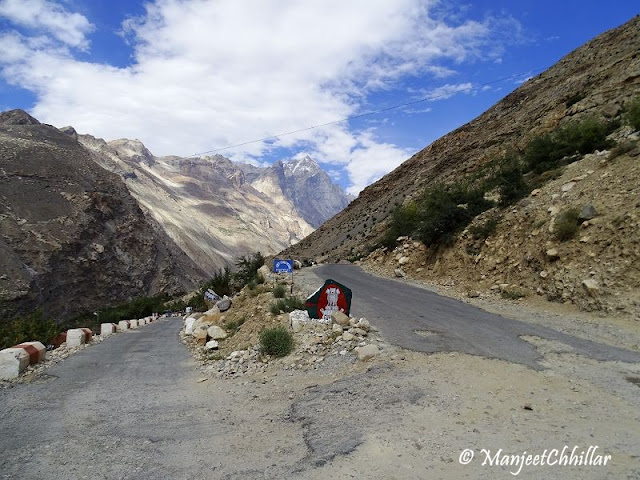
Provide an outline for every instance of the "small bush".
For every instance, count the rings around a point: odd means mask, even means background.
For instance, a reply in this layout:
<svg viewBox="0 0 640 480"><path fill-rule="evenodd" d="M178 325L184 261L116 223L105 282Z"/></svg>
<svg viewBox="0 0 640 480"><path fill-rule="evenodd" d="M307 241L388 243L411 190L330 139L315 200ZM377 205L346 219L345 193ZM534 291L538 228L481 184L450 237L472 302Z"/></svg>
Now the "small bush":
<svg viewBox="0 0 640 480"><path fill-rule="evenodd" d="M531 189L524 177L524 168L519 158L512 154L504 157L496 170L487 180L483 189L488 190L497 187L500 194L500 206L505 207L510 205L527 196Z"/></svg>
<svg viewBox="0 0 640 480"><path fill-rule="evenodd" d="M292 335L284 326L277 326L279 327L268 328L259 333L259 342L262 353L277 357L283 357L291 353L294 347L294 340Z"/></svg>
<svg viewBox="0 0 640 480"><path fill-rule="evenodd" d="M270 312L275 315L279 315L281 311L286 313L290 312L294 310L305 310L305 302L298 297L294 296L290 296L282 299L280 299L270 305Z"/></svg>
<svg viewBox="0 0 640 480"><path fill-rule="evenodd" d="M640 97L638 97L632 101L630 105L626 109L625 120L635 131L640 130Z"/></svg>
<svg viewBox="0 0 640 480"><path fill-rule="evenodd" d="M506 289L501 292L502 299L503 298L512 300L516 300L525 297L526 295L525 293L519 290L513 289Z"/></svg>
<svg viewBox="0 0 640 480"><path fill-rule="evenodd" d="M280 284L279 284L275 286L273 290L273 294L275 298L284 298L286 294L286 289L284 285Z"/></svg>
<svg viewBox="0 0 640 480"><path fill-rule="evenodd" d="M52 338L62 331L62 328L52 320L42 320L42 310L37 310L26 317L13 319L11 321L0 324L0 349L8 348L26 341L39 341L46 346Z"/></svg>
<svg viewBox="0 0 640 480"><path fill-rule="evenodd" d="M576 208L571 208L559 214L555 221L554 230L555 238L560 241L567 241L573 238L579 229L579 210Z"/></svg>
<svg viewBox="0 0 640 480"><path fill-rule="evenodd" d="M492 215L481 224L472 226L469 230L475 240L484 240L490 237L495 231L499 222L500 217L497 215Z"/></svg>

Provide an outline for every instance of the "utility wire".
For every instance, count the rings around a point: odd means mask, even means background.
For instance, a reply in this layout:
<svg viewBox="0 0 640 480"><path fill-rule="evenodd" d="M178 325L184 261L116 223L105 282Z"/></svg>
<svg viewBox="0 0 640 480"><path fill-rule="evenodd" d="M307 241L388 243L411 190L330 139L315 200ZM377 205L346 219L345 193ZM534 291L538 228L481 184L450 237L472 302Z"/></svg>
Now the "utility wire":
<svg viewBox="0 0 640 480"><path fill-rule="evenodd" d="M451 96L451 95L469 90L469 88L461 88L456 90L451 91L438 95L425 97L417 100L394 105L384 108L378 109L332 121L278 134L272 135L258 139L251 140L195 154L183 158L193 158L230 149L274 139L328 126L378 114L397 109L414 105L421 103ZM484 87L526 75L534 76L533 75L542 71L542 69L538 69L527 72L515 74L478 85L478 87Z"/></svg>

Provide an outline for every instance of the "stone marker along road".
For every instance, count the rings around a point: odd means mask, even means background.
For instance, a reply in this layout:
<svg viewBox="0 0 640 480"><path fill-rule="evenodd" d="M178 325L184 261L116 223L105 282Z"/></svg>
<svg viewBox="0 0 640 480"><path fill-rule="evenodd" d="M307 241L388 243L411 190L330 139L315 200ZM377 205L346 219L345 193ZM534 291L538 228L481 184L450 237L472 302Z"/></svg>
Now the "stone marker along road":
<svg viewBox="0 0 640 480"><path fill-rule="evenodd" d="M573 347L578 354L605 361L640 362L640 353L579 338L548 328L499 316L470 305L400 281L374 276L353 265L323 265L312 270L322 281L328 278L343 283L353 291L352 315L368 318L380 331L386 340L401 347L426 353L443 352L458 352L506 360L539 369L540 356L533 345L521 339L521 336L529 335L558 341Z"/></svg>
<svg viewBox="0 0 640 480"><path fill-rule="evenodd" d="M301 425L297 425L284 418L287 410L274 412L258 405L257 395L238 394L231 383L199 382L200 375L188 350L177 337L183 323L181 317L155 322L142 329L116 335L71 356L63 362L48 369L45 376L30 383L22 383L0 391L0 479L30 480L91 479L145 479L278 478L288 474L306 454ZM271 432L277 423L284 437L275 443ZM259 418L246 422L246 413L249 409Z"/></svg>

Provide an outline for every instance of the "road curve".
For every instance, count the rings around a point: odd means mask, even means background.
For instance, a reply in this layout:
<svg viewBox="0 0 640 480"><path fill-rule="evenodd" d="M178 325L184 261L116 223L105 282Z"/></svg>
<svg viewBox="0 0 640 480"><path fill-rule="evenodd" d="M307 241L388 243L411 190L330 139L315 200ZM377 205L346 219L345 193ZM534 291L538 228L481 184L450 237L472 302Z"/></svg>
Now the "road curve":
<svg viewBox="0 0 640 480"><path fill-rule="evenodd" d="M352 314L365 317L375 325L389 342L411 350L431 353L455 351L523 364L535 369L540 369L540 357L534 346L519 337L530 335L561 342L574 348L577 353L602 361L640 362L640 353L579 338L546 327L505 318L470 305L400 281L374 276L353 265L323 265L312 270L322 280L330 278L344 284L353 291Z"/></svg>

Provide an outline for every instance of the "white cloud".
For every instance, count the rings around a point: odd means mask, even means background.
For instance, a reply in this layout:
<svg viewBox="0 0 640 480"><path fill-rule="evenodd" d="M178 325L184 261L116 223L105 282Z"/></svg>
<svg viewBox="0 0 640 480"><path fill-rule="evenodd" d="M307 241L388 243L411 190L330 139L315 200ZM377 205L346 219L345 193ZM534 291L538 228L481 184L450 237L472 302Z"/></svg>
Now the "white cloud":
<svg viewBox="0 0 640 480"><path fill-rule="evenodd" d="M331 0L298 2L291 0L217 0L161 0L146 4L146 15L123 22L123 34L134 49L133 64L124 69L75 59L69 47L88 48L87 35L93 27L85 17L71 13L50 0L0 0L0 14L18 25L35 29L34 37L8 32L0 41L0 61L6 81L37 92L37 103L32 113L42 121L60 126L71 124L79 131L111 139L123 137L140 138L153 153L189 155L333 121L361 112L360 106L371 91L389 88L405 76L428 75L435 79L454 75L456 71L440 62L455 63L498 58L502 51L496 36L496 25L505 26L490 17L482 22L457 20L454 26L431 13L436 0ZM347 169L353 194L406 159L411 151L377 140L375 130L353 131L344 123L281 137L275 141L253 143L219 152L234 159L256 162L275 147L300 148L318 159ZM448 84L433 92L434 99L473 89L471 83ZM35 44L45 31L50 40Z"/></svg>
<svg viewBox="0 0 640 480"><path fill-rule="evenodd" d="M89 46L85 36L95 28L84 16L77 13L71 13L55 2L47 0L0 0L0 17L4 17L15 24L32 29L42 30L51 34L58 40L71 47L85 49Z"/></svg>

